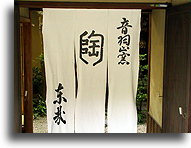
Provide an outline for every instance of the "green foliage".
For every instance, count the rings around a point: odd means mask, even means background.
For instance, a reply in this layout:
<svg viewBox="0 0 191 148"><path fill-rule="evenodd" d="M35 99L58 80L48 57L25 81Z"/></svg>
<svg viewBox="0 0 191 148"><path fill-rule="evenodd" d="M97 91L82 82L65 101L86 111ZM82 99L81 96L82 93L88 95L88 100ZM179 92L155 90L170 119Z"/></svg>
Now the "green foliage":
<svg viewBox="0 0 191 148"><path fill-rule="evenodd" d="M33 100L33 112L34 118L46 116L46 103L40 95L39 94L39 99L37 100Z"/></svg>
<svg viewBox="0 0 191 148"><path fill-rule="evenodd" d="M41 68L40 68L36 66L37 67L33 67L32 71L33 69L33 94L35 95L32 95L36 98L37 97L38 99L39 95L42 96L43 91L42 93L43 83L43 76Z"/></svg>
<svg viewBox="0 0 191 148"><path fill-rule="evenodd" d="M146 108L147 100L147 95L148 77L148 50L149 44L148 46L149 36L149 15L147 14L142 14L141 21L141 25L140 42L140 47L139 51L141 52L139 53L140 63L139 72L138 87L136 99L137 104L138 120L138 124L142 124L146 122L147 106Z"/></svg>
<svg viewBox="0 0 191 148"><path fill-rule="evenodd" d="M146 110L142 107L146 107L144 106L146 101L147 101L147 94L148 72L148 71L147 54L140 54L140 63L139 72L138 87L136 99L137 105L138 119L138 123L141 124L145 123L146 119Z"/></svg>
<svg viewBox="0 0 191 148"><path fill-rule="evenodd" d="M144 124L146 121L146 110L142 111L139 111L137 115L139 125L140 124Z"/></svg>
<svg viewBox="0 0 191 148"><path fill-rule="evenodd" d="M34 66L32 70L33 70L33 110L34 118L36 118L40 116L45 116L46 114L46 103L44 98L43 97L43 93L44 83L43 83L45 78L44 77L43 71L44 65L44 57L42 53L37 59L40 63L41 65L40 67L36 66Z"/></svg>
<svg viewBox="0 0 191 148"><path fill-rule="evenodd" d="M38 57L37 58L40 62L42 66L44 63L44 54L43 53Z"/></svg>

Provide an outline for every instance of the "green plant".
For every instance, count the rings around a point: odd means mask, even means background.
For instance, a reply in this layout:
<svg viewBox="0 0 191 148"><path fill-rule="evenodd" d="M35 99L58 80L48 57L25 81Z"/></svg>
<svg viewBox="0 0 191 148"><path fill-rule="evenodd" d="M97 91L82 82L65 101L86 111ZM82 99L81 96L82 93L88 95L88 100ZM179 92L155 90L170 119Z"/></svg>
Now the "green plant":
<svg viewBox="0 0 191 148"><path fill-rule="evenodd" d="M43 54L39 55L36 59L35 62L39 62L40 64L40 66L35 66L32 68L33 72L33 95L35 99L37 97L38 99L38 95L44 96L43 95L44 82L43 84L44 80L45 82L44 74L44 70L43 72L44 66L44 55Z"/></svg>
<svg viewBox="0 0 191 148"><path fill-rule="evenodd" d="M141 54L140 57L140 63L139 72L138 87L137 101L139 109L138 107L139 112L140 111L142 110L142 103L147 100L147 87L148 83L147 85L148 77L148 64L144 62L147 60L147 54Z"/></svg>
<svg viewBox="0 0 191 148"><path fill-rule="evenodd" d="M39 94L39 99L37 100L33 100L33 112L34 118L46 116L46 103L40 95Z"/></svg>
<svg viewBox="0 0 191 148"><path fill-rule="evenodd" d="M139 56L140 60L139 73L138 86L136 100L137 106L138 124L142 124L146 122L147 106L146 108L147 100L148 95L147 97L148 77L148 59L149 35L149 15L147 14L143 14L141 18L141 25L140 42Z"/></svg>
<svg viewBox="0 0 191 148"><path fill-rule="evenodd" d="M138 119L138 123L141 124L145 123L146 119L146 110L144 108L146 103L145 103L147 100L147 94L148 72L147 55L148 54L140 54L140 63L139 72L138 87L136 99L137 105Z"/></svg>
<svg viewBox="0 0 191 148"><path fill-rule="evenodd" d="M35 66L32 68L33 72L33 110L34 118L36 118L40 116L45 116L46 114L46 105L45 98L42 96L46 96L44 94L44 89L43 89L45 84L44 83L45 79L44 74L43 68L44 70L44 57L42 53L39 57L37 57L35 62L39 61L41 66L40 67L36 66Z"/></svg>
<svg viewBox="0 0 191 148"><path fill-rule="evenodd" d="M146 119L146 110L144 109L145 105L144 107L146 100L147 102L147 90L148 72L147 55L148 54L140 54L140 64L139 71L138 88L137 95L136 99L137 103L138 121L139 124L141 124L145 123Z"/></svg>
<svg viewBox="0 0 191 148"><path fill-rule="evenodd" d="M137 116L139 125L140 124L144 124L146 121L146 110L142 110L144 111L138 111Z"/></svg>
<svg viewBox="0 0 191 148"><path fill-rule="evenodd" d="M32 71L33 69L33 94L34 98L38 98L39 95L43 96L42 95L43 91L42 93L43 83L43 77L41 68L40 68L36 66L37 67L33 67Z"/></svg>

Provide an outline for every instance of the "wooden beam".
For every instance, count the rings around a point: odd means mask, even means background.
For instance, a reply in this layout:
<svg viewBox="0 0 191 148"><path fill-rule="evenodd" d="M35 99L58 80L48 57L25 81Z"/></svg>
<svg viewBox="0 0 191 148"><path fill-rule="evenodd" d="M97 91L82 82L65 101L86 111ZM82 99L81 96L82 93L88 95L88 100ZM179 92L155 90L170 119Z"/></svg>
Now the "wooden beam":
<svg viewBox="0 0 191 148"><path fill-rule="evenodd" d="M163 9L171 5L168 3L132 3L121 3L115 2L117 3L105 2L50 2L46 1L42 2L38 1L16 1L15 4L21 6L19 7L34 8L72 8L89 9ZM164 6L168 6L166 7Z"/></svg>

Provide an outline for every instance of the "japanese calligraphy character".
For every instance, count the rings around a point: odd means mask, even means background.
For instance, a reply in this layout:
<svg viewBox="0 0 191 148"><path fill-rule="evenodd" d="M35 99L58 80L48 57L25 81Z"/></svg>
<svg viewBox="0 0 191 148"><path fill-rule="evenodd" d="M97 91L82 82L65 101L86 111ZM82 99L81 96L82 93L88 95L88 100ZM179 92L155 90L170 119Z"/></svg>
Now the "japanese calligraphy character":
<svg viewBox="0 0 191 148"><path fill-rule="evenodd" d="M123 34L127 34L128 32L128 27L132 27L132 25L129 25L129 20L125 19L127 18L121 18L124 20L121 22L121 26L117 27L117 29L122 29L121 32Z"/></svg>
<svg viewBox="0 0 191 148"><path fill-rule="evenodd" d="M128 46L127 49L123 46L121 46L119 50L119 52L128 51L126 50L130 48Z"/></svg>
<svg viewBox="0 0 191 148"><path fill-rule="evenodd" d="M85 31L80 35L80 58L85 64L89 64L88 59L86 59L84 55L88 55L90 57L96 57L96 59L94 60L97 60L93 63L93 67L94 66L102 61L103 57L103 50L104 40L104 36L101 34L96 34L94 30L93 29L89 36L88 35L87 37L88 33L89 32Z"/></svg>
<svg viewBox="0 0 191 148"><path fill-rule="evenodd" d="M61 95L63 95L64 94L60 91L63 89L64 89L64 88L60 82L57 89L54 90L57 92L57 96L58 100L53 101L53 104L57 104L55 103L61 104L62 99L63 101L66 102L67 102L67 99Z"/></svg>
<svg viewBox="0 0 191 148"><path fill-rule="evenodd" d="M119 39L118 43L121 47L121 44L124 44L128 46L130 45L130 35L126 35L124 36L119 36L118 39Z"/></svg>
<svg viewBox="0 0 191 148"><path fill-rule="evenodd" d="M80 53L83 54L87 54L88 52L88 48L84 45L88 45L89 40L87 39L82 39L84 35L85 37L88 33L86 30L84 33L80 35ZM89 63L87 61L82 59L87 65ZM85 46L85 48L81 47L84 46Z"/></svg>
<svg viewBox="0 0 191 148"><path fill-rule="evenodd" d="M130 56L130 54L123 52L116 57L120 58L121 56L120 62L119 60L118 64L122 64L122 65L126 64L129 65L130 64L126 59L127 56Z"/></svg>
<svg viewBox="0 0 191 148"><path fill-rule="evenodd" d="M61 120L65 125L66 123L66 119L65 121L62 117L62 114L66 114L64 113L66 112L62 111L62 107L61 104L58 108L57 106L57 112L55 112L55 117L54 115L53 120L55 120L55 124L56 122L58 126L59 125Z"/></svg>

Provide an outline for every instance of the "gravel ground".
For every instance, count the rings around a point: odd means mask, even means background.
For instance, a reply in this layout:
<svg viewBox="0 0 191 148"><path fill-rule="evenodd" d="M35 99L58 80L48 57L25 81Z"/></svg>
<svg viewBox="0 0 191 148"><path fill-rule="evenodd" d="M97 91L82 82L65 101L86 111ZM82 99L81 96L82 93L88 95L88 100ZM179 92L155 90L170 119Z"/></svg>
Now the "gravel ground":
<svg viewBox="0 0 191 148"><path fill-rule="evenodd" d="M36 133L47 133L47 122L46 117L38 117L38 118L33 120L33 132ZM146 133L146 124L141 124L143 125L138 125L138 133Z"/></svg>
<svg viewBox="0 0 191 148"><path fill-rule="evenodd" d="M146 133L146 124L140 124L142 125L138 125L137 128L137 132L140 133Z"/></svg>
<svg viewBox="0 0 191 148"><path fill-rule="evenodd" d="M47 129L47 121L46 117L39 117L33 120L33 133L47 133L48 132Z"/></svg>

